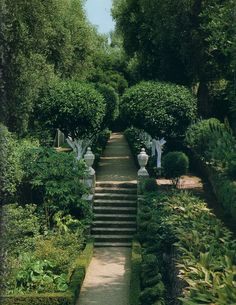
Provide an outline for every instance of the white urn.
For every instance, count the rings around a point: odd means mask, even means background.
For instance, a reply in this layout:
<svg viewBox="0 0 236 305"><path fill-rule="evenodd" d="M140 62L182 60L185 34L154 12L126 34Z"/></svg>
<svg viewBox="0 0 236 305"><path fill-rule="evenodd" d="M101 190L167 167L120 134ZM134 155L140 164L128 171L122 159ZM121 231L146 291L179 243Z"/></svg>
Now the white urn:
<svg viewBox="0 0 236 305"><path fill-rule="evenodd" d="M149 176L149 175L145 167L146 167L149 157L146 153L144 148L142 148L140 154L138 156L138 160L140 167L140 168L138 172L138 176Z"/></svg>
<svg viewBox="0 0 236 305"><path fill-rule="evenodd" d="M95 174L95 170L92 167L93 164L95 159L95 155L92 152L90 147L88 147L87 150L86 154L84 155L84 159L88 168L88 171L89 175L93 175Z"/></svg>

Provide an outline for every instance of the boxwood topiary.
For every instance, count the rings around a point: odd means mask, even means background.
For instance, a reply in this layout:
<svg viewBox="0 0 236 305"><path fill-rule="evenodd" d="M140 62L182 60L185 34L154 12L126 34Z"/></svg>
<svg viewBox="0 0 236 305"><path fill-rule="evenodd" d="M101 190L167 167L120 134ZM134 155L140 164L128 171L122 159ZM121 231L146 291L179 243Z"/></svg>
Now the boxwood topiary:
<svg viewBox="0 0 236 305"><path fill-rule="evenodd" d="M187 156L187 155L182 152L176 152L170 152L164 156L163 161L163 167L166 178L170 178L175 181L176 185L177 184L180 177L181 176L187 173L187 171L189 167L189 160Z"/></svg>
<svg viewBox="0 0 236 305"><path fill-rule="evenodd" d="M46 124L46 126L54 129L59 128L66 136L70 136L74 139L79 139L88 138L97 133L97 131L101 129L105 113L106 103L102 95L91 85L84 83L80 83L73 81L61 81L56 83L44 92L40 96L37 108L38 119Z"/></svg>
<svg viewBox="0 0 236 305"><path fill-rule="evenodd" d="M183 86L168 83L148 81L150 82L142 82L128 89L121 99L120 108L121 115L128 124L143 129L147 132L154 138L163 136L172 139L183 136L187 127L196 117L196 99L190 91L190 90Z"/></svg>

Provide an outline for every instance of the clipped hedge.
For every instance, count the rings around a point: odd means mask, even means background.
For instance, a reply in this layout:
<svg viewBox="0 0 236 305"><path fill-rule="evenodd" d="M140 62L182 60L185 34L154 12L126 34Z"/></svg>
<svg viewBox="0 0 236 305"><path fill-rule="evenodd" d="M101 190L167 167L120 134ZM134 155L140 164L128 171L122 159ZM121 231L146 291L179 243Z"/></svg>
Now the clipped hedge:
<svg viewBox="0 0 236 305"><path fill-rule="evenodd" d="M32 293L28 294L16 295L0 296L0 304L5 305L74 305L79 295L84 279L86 272L93 255L93 240L87 242L87 244L81 255L79 257L74 266L74 271L71 278L68 290L64 293L44 293L40 294Z"/></svg>
<svg viewBox="0 0 236 305"><path fill-rule="evenodd" d="M131 261L131 268L130 287L129 304L132 305L140 305L140 299L139 299L141 291L141 281L140 283L141 269L142 258L141 253L141 247L140 243L136 240L133 240L132 244Z"/></svg>
<svg viewBox="0 0 236 305"><path fill-rule="evenodd" d="M234 169L236 170L232 165L234 164L236 157L235 146L236 148L236 140L231 131L226 125L221 123L216 119L207 119L199 122L188 128L186 135L186 144L190 150L193 158L198 164L198 168L200 168L203 174L207 177L218 200L224 209L226 215L230 215L236 221L236 182Z"/></svg>
<svg viewBox="0 0 236 305"><path fill-rule="evenodd" d="M147 132L154 138L161 137L163 136L168 139L173 139L183 137L187 128L196 117L196 99L190 91L190 90L183 86L168 83L148 81L150 82L142 82L132 87L126 91L121 100L120 107L121 116L128 126L134 126L138 128L143 129Z"/></svg>
<svg viewBox="0 0 236 305"><path fill-rule="evenodd" d="M233 240L232 234L212 212L207 207L206 203L186 192L182 191L177 191L173 193L146 196L140 208L139 225L139 238L146 254L149 255L149 261L153 260L153 255L157 257L158 265L167 289L165 296L168 304L178 304L181 297L181 304L191 305L208 304L228 305L236 303L236 284L235 280L236 260L236 240ZM159 273L156 271L156 277ZM151 275L155 278L155 274Z"/></svg>

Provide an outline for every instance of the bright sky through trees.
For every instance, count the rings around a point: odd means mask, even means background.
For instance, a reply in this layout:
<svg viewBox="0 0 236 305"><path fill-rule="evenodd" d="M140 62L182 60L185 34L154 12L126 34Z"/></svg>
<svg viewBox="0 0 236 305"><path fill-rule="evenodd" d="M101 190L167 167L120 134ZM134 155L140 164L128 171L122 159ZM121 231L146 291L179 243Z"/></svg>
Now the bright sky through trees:
<svg viewBox="0 0 236 305"><path fill-rule="evenodd" d="M86 8L87 15L89 19L92 24L98 26L98 31L101 33L108 33L114 29L115 24L112 19L111 14L112 0L86 0L85 8Z"/></svg>

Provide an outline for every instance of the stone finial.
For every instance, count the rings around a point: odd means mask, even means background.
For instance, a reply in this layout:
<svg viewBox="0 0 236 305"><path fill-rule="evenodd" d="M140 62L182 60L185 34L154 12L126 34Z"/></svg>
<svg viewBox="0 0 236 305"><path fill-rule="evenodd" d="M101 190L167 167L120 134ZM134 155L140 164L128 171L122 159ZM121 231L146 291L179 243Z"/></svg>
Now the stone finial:
<svg viewBox="0 0 236 305"><path fill-rule="evenodd" d="M95 174L95 170L92 167L93 164L95 159L95 155L92 152L90 147L88 147L87 150L86 154L84 155L84 159L86 163L87 167L88 165L88 170L90 175L94 175Z"/></svg>
<svg viewBox="0 0 236 305"><path fill-rule="evenodd" d="M140 168L138 172L138 176L149 176L149 175L145 167L146 167L149 157L146 153L144 148L142 148L140 154L138 156L138 160L140 167Z"/></svg>

